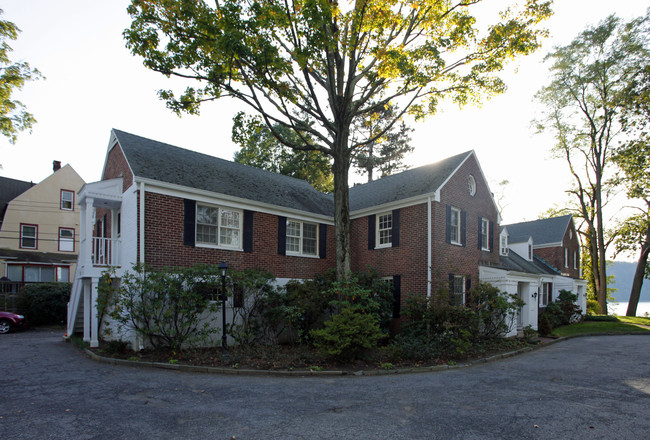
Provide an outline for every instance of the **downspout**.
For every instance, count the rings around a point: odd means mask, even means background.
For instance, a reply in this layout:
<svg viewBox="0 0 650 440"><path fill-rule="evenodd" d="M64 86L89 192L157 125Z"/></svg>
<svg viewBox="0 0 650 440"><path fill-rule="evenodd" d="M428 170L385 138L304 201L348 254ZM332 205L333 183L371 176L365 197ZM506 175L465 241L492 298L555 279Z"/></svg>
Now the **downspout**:
<svg viewBox="0 0 650 440"><path fill-rule="evenodd" d="M432 272L432 198L433 197L429 196L427 202L427 298L431 298Z"/></svg>
<svg viewBox="0 0 650 440"><path fill-rule="evenodd" d="M139 202L139 241L140 244L139 249L139 262L144 264L145 260L145 183L140 181L139 189L140 193Z"/></svg>

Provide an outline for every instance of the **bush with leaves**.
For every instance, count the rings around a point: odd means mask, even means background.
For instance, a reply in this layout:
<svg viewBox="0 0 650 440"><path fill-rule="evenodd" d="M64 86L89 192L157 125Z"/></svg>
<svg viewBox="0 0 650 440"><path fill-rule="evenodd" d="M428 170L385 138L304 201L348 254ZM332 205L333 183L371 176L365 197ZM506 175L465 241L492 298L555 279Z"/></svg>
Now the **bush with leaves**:
<svg viewBox="0 0 650 440"><path fill-rule="evenodd" d="M338 305L338 311L329 320L324 323L324 328L312 330L310 333L314 340L314 346L326 355L342 361L350 361L361 358L365 351L377 347L379 342L385 335L380 329L376 316L365 312L359 306L341 301Z"/></svg>
<svg viewBox="0 0 650 440"><path fill-rule="evenodd" d="M27 284L21 291L19 303L19 308L31 325L60 325L65 324L67 313L67 304L70 297L71 287L71 283L51 282L53 283L41 283Z"/></svg>
<svg viewBox="0 0 650 440"><path fill-rule="evenodd" d="M206 341L217 329L203 319L204 312L216 312L219 306L203 294L202 289L206 283L212 283L218 277L218 267L202 266L186 269L167 270L153 270L139 263L123 276L116 292L110 316L120 327L133 330L147 340L154 349L167 349L177 352L186 347Z"/></svg>
<svg viewBox="0 0 650 440"><path fill-rule="evenodd" d="M541 334L547 336L551 334L554 329L560 326L579 322L583 319L581 308L575 304L578 296L567 290L561 290L555 301L549 303L546 307L544 311L539 317L539 328Z"/></svg>
<svg viewBox="0 0 650 440"><path fill-rule="evenodd" d="M518 295L505 293L500 291L495 287L487 283L479 283L479 285L471 290L469 297L469 308L474 311L477 315L479 323L479 334L481 338L490 339L501 337L512 331L517 322L516 318L518 311L526 304Z"/></svg>
<svg viewBox="0 0 650 440"><path fill-rule="evenodd" d="M378 347L379 341L387 336L387 330L382 330L380 326L383 313L382 307L383 303L378 295L371 289L362 287L356 278L333 282L328 290L324 292L325 297L333 298L329 303L333 314L330 319L325 322L323 328L310 331L314 346L327 355L340 360L350 361L361 357L366 350Z"/></svg>
<svg viewBox="0 0 650 440"><path fill-rule="evenodd" d="M271 285L275 279L270 272L254 269L246 269L241 271L233 270L229 271L230 285L233 298L233 323L228 325L228 332L238 345L265 344L277 344L278 340L277 327L274 320L266 320L264 307L271 303L268 298L274 295L275 288Z"/></svg>

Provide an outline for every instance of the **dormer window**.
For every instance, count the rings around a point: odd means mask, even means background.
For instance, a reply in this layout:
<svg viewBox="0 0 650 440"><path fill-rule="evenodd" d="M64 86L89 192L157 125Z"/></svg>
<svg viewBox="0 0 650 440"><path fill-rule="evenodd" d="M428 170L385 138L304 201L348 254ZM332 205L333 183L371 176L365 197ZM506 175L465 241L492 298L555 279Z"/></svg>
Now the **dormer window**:
<svg viewBox="0 0 650 440"><path fill-rule="evenodd" d="M531 261L533 260L533 247L532 243L529 243L528 246L528 260Z"/></svg>
<svg viewBox="0 0 650 440"><path fill-rule="evenodd" d="M501 234L500 241L500 254L504 256L507 256L509 252L508 251L508 235L504 233L505 234Z"/></svg>

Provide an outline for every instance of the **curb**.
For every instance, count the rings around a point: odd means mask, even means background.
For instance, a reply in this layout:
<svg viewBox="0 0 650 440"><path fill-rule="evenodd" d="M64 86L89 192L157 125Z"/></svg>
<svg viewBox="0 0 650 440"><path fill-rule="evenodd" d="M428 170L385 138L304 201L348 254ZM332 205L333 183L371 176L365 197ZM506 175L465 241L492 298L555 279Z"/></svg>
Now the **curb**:
<svg viewBox="0 0 650 440"><path fill-rule="evenodd" d="M431 366L401 368L386 370L363 370L355 371L333 370L316 371L312 370L258 370L221 367L200 366L142 361L132 361L101 356L89 349L83 349L87 356L99 362L115 365L144 368L156 368L182 372L251 376L270 376L303 377L317 376L321 377L334 376L378 376L437 372L461 368L465 368L505 359L538 350L549 345L575 338L596 336L647 335L642 333L590 333L549 339L536 345L523 348L509 352L502 353L492 356L473 360L466 363L437 365Z"/></svg>
<svg viewBox="0 0 650 440"><path fill-rule="evenodd" d="M257 376L291 376L295 377L324 376L377 376L434 372L444 371L453 369L470 367L476 365L504 359L535 350L543 345L539 345L535 347L526 347L521 349L471 361L466 363L435 365L431 366L400 368L385 370L361 370L357 371L329 370L318 371L310 370L263 370L241 369L222 367L198 366L182 364L174 364L144 361L132 361L101 356L89 349L84 349L85 354L92 359L99 362L115 365L144 368L156 368L177 371L200 373Z"/></svg>

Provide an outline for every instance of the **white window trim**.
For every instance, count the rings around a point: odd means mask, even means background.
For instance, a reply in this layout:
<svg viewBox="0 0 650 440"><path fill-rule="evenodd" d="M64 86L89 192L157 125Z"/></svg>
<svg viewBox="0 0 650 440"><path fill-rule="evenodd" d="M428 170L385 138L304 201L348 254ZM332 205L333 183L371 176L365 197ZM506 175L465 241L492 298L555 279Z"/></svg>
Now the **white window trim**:
<svg viewBox="0 0 650 440"><path fill-rule="evenodd" d="M567 268L569 267L569 252L567 247L565 247L564 250L564 267Z"/></svg>
<svg viewBox="0 0 650 440"><path fill-rule="evenodd" d="M574 253L573 268L577 270L578 268L578 258L577 251L574 251Z"/></svg>
<svg viewBox="0 0 650 440"><path fill-rule="evenodd" d="M489 219L485 218L481 218L481 231L482 237L481 250L484 251L490 251L490 246L489 248L490 240L490 236ZM485 228L485 233L484 231Z"/></svg>
<svg viewBox="0 0 650 440"><path fill-rule="evenodd" d="M466 280L465 276L459 275L454 275L454 286L453 284L454 289L451 293L455 297L457 296L461 298L461 303L457 304L457 301L454 301L454 305L458 305L462 306L466 304ZM459 280L460 280L461 284L460 284L462 292L457 294L456 287Z"/></svg>
<svg viewBox="0 0 650 440"><path fill-rule="evenodd" d="M60 208L61 210L70 211L74 211L74 205L75 195L74 191L62 189L60 193ZM70 194L71 196L71 200L64 200L64 194ZM70 202L70 208L66 208L63 206L64 202L64 201L69 202Z"/></svg>
<svg viewBox="0 0 650 440"><path fill-rule="evenodd" d="M75 252L75 228L68 228L60 227L58 235L59 235L58 240L58 250L61 252ZM72 237L62 237L61 234L62 231L72 231ZM62 248L62 244L72 244L72 249L68 250Z"/></svg>
<svg viewBox="0 0 650 440"><path fill-rule="evenodd" d="M38 249L38 225L28 224L20 224L20 240L19 247L22 249ZM24 234L24 227L34 228L34 236ZM24 246L23 241L25 238L34 240L34 246Z"/></svg>
<svg viewBox="0 0 650 440"><path fill-rule="evenodd" d="M461 210L452 206L450 216L450 228L451 228L450 235L450 240L451 244L462 246L461 227L462 219ZM452 221L454 212L458 215L456 216L458 223L457 225L453 225ZM455 229L457 233L457 238L455 239L453 238L453 234L451 234Z"/></svg>
<svg viewBox="0 0 650 440"><path fill-rule="evenodd" d="M385 212L383 213L377 214L376 218L375 233L376 249L392 247L392 229L393 221L392 212ZM390 228L382 229L380 227L381 222L379 218L383 216L390 216L390 222L391 226ZM383 230L390 230L390 238L391 236L390 242L384 243L380 243L381 239L381 234L379 233Z"/></svg>
<svg viewBox="0 0 650 440"><path fill-rule="evenodd" d="M196 247L235 250L243 251L243 210L223 207L221 206L204 203L196 203L195 228L195 243ZM215 243L200 241L198 237L198 213L199 207L215 208L218 210L217 215L216 235L217 243ZM222 211L235 212L239 213L239 224L237 228L232 228L228 227L228 229L235 229L239 231L239 244L235 246L220 243L221 231L222 227L221 220L221 215Z"/></svg>
<svg viewBox="0 0 650 440"><path fill-rule="evenodd" d="M319 224L317 223L305 221L294 219L287 219L287 229L290 222L294 223L298 223L300 226L300 236L290 236L294 238L299 238L299 251L290 251L285 242L286 255L293 256L298 256L310 258L319 258L319 245L320 247L319 238ZM315 245L315 253L311 254L303 253L304 239L304 225L306 224L315 226L316 230ZM288 231L285 240L289 237Z"/></svg>
<svg viewBox="0 0 650 440"><path fill-rule="evenodd" d="M503 256L507 256L509 255L508 242L508 236L504 234L500 236L500 254Z"/></svg>

